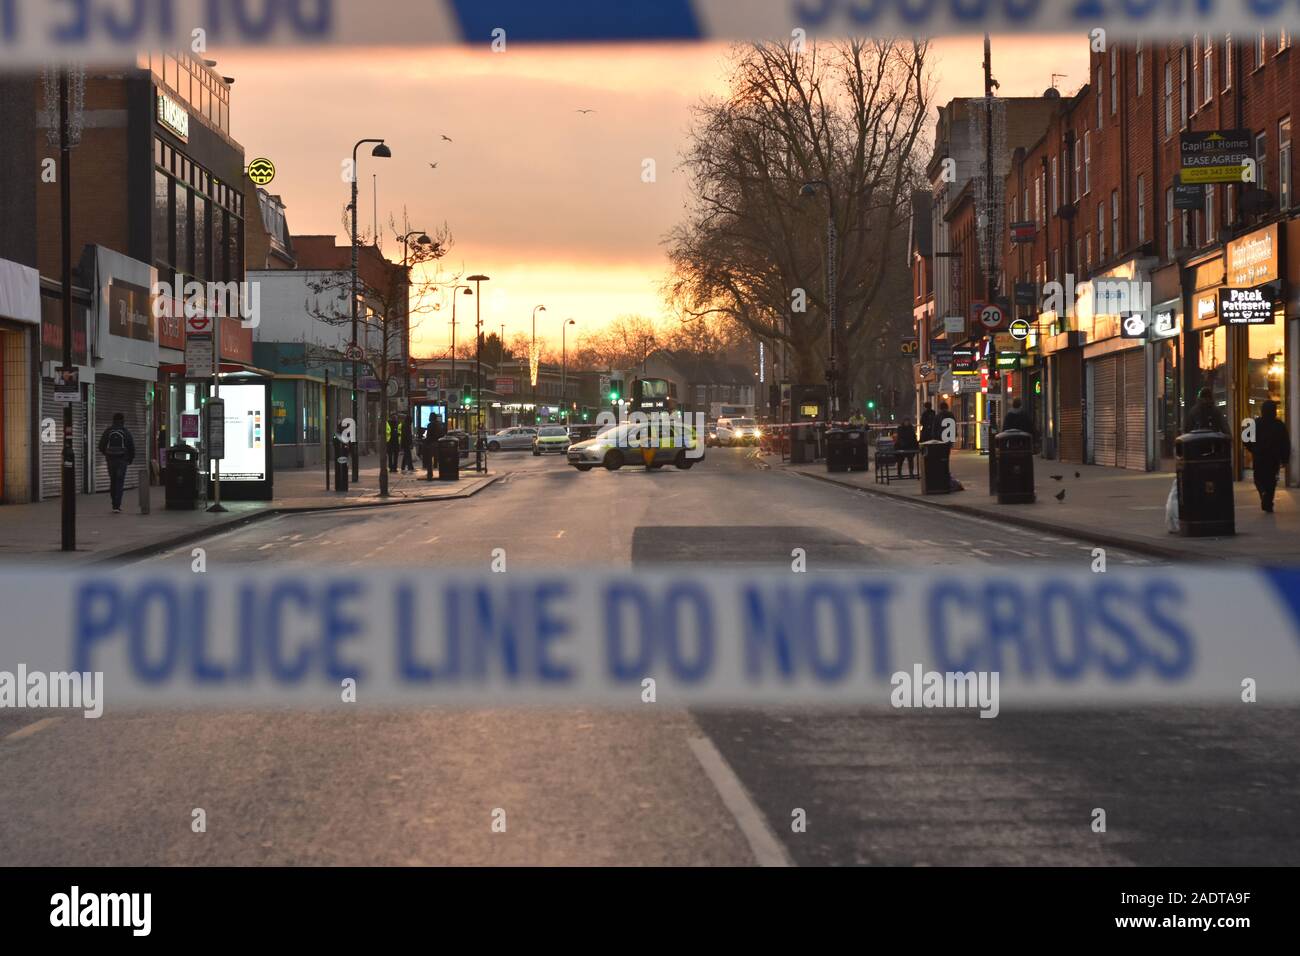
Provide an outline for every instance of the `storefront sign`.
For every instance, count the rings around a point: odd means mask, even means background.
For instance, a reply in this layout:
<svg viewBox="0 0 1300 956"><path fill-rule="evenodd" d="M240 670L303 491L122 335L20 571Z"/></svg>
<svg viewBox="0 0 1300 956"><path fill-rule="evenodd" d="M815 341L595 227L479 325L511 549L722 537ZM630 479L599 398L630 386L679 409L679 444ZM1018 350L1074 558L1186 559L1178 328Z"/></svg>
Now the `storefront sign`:
<svg viewBox="0 0 1300 956"><path fill-rule="evenodd" d="M1037 303L1039 298L1039 290L1036 283L1024 282L1017 282L1014 287L1014 304L1018 306L1034 307Z"/></svg>
<svg viewBox="0 0 1300 956"><path fill-rule="evenodd" d="M274 164L268 159L264 157L254 158L249 164L247 171L250 179L254 184L263 187L269 185L275 177L276 170Z"/></svg>
<svg viewBox="0 0 1300 956"><path fill-rule="evenodd" d="M1219 290L1219 313L1221 326L1274 324L1274 305L1277 289L1269 284L1250 289L1227 288Z"/></svg>
<svg viewBox="0 0 1300 956"><path fill-rule="evenodd" d="M186 108L163 93L158 93L157 113L158 121L182 141L188 141L189 115Z"/></svg>
<svg viewBox="0 0 1300 956"><path fill-rule="evenodd" d="M1224 183L1241 183L1246 160L1253 157L1253 140L1249 130L1213 130L1215 131L1182 132L1181 137L1181 181L1185 184Z"/></svg>
<svg viewBox="0 0 1300 956"><path fill-rule="evenodd" d="M1143 339L1147 337L1148 325L1145 313L1134 313L1121 318L1120 331L1121 338L1128 339Z"/></svg>
<svg viewBox="0 0 1300 956"><path fill-rule="evenodd" d="M1153 319L1150 329L1150 337L1153 341L1176 337L1180 331L1179 314L1176 310L1177 303L1168 303L1163 306L1156 308L1153 313Z"/></svg>
<svg viewBox="0 0 1300 956"><path fill-rule="evenodd" d="M952 353L953 351L951 343L943 340L930 340L929 356L937 365L945 367L952 365Z"/></svg>
<svg viewBox="0 0 1300 956"><path fill-rule="evenodd" d="M1264 283L1276 281L1279 277L1278 267L1279 259L1279 226L1275 223L1228 243L1226 249L1226 285L1233 288L1250 289Z"/></svg>
<svg viewBox="0 0 1300 956"><path fill-rule="evenodd" d="M1216 324L1218 313L1218 290L1198 295L1195 301L1195 315L1194 328L1200 328Z"/></svg>
<svg viewBox="0 0 1300 956"><path fill-rule="evenodd" d="M110 334L147 342L154 342L154 321L151 294L148 289L116 278L110 280L108 294L109 318L108 326Z"/></svg>
<svg viewBox="0 0 1300 956"><path fill-rule="evenodd" d="M495 379L495 386L494 390L499 394L504 395L513 395L515 391L515 379L507 377L500 377Z"/></svg>
<svg viewBox="0 0 1300 956"><path fill-rule="evenodd" d="M952 349L952 372L953 376L974 375L979 375L979 363L981 356L981 352L978 348L962 347Z"/></svg>

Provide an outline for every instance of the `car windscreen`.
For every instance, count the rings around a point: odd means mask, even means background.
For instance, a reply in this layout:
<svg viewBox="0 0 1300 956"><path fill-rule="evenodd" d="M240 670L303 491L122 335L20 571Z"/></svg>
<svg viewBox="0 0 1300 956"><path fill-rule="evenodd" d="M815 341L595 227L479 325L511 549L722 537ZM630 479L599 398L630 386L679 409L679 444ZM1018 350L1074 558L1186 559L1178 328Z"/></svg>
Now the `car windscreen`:
<svg viewBox="0 0 1300 956"><path fill-rule="evenodd" d="M543 428L538 431L539 437L567 437L567 431L563 428Z"/></svg>

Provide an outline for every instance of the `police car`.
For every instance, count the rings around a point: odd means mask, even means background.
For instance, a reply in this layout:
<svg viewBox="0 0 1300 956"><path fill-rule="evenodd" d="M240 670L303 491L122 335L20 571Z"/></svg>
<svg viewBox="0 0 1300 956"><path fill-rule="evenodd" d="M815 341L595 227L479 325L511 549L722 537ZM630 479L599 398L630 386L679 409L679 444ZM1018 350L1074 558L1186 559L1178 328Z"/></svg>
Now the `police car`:
<svg viewBox="0 0 1300 956"><path fill-rule="evenodd" d="M589 471L598 465L614 472L625 465L644 465L650 471L670 464L681 470L687 470L704 458L704 447L697 432L689 426L679 424L661 431L642 423L626 423L606 430L595 438L569 445L567 456L568 463L583 472Z"/></svg>
<svg viewBox="0 0 1300 956"><path fill-rule="evenodd" d="M570 442L568 431L564 426L544 426L539 429L534 439L532 452L535 457L550 453L564 454L568 449Z"/></svg>

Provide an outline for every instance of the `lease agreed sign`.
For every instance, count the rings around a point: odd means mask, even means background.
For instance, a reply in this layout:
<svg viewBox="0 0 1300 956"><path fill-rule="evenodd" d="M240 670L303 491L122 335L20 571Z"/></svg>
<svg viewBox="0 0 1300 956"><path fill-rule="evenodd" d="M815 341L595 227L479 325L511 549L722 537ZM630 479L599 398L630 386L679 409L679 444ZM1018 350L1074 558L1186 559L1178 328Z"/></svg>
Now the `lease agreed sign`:
<svg viewBox="0 0 1300 956"><path fill-rule="evenodd" d="M1246 159L1253 158L1253 142L1250 130L1233 130L1191 131L1181 133L1180 144L1181 168L1181 184L1185 185L1209 183L1232 183L1241 182Z"/></svg>

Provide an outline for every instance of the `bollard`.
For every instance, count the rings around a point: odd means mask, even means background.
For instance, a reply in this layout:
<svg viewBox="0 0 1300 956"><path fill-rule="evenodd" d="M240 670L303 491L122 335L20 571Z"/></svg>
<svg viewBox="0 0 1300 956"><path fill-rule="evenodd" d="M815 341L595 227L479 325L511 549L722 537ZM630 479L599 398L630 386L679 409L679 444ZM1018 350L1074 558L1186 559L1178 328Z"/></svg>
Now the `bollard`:
<svg viewBox="0 0 1300 956"><path fill-rule="evenodd" d="M138 484L139 504L140 514L147 515L151 513L151 488L146 473L142 469Z"/></svg>

